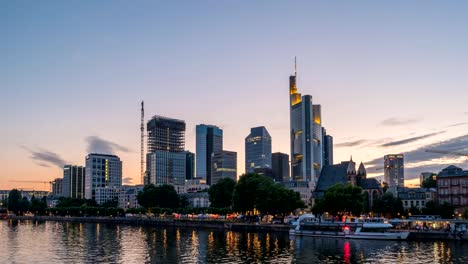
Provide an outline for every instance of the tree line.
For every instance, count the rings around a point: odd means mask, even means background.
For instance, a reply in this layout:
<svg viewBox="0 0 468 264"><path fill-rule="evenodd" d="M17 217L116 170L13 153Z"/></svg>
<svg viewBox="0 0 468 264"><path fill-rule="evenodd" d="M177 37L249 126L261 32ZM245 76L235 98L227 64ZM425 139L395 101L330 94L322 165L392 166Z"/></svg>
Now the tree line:
<svg viewBox="0 0 468 264"><path fill-rule="evenodd" d="M404 209L402 199L394 197L392 193L386 192L380 197L374 200L372 208L365 208L365 201L366 198L361 188L350 184L349 183L345 185L338 183L327 189L323 197L316 199L315 205L312 209L313 213L318 214L322 214L326 212L334 216L352 215L357 216L362 214L371 212L389 218L400 218L404 216L407 217L413 215L440 215L442 218L447 219L453 218L455 208L450 204L446 202L441 205L439 205L433 201L428 201L421 210L414 206L408 209ZM468 211L466 211L466 215L468 218Z"/></svg>

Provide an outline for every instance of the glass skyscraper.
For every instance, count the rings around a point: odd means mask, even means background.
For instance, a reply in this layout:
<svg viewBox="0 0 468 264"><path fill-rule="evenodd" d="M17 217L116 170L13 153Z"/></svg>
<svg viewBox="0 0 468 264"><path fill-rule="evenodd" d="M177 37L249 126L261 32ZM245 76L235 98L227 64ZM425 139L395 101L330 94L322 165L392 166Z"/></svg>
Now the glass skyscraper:
<svg viewBox="0 0 468 264"><path fill-rule="evenodd" d="M264 126L251 128L250 134L245 138L245 173L253 173L256 169L267 168L271 169L272 165L271 155L272 147L272 140L270 135Z"/></svg>
<svg viewBox="0 0 468 264"><path fill-rule="evenodd" d="M95 153L87 155L85 159L86 164L85 171L85 198L94 200L99 204L114 200L118 201L118 196L120 188L122 185L122 163L119 157L114 155L100 154L93 154Z"/></svg>
<svg viewBox="0 0 468 264"><path fill-rule="evenodd" d="M64 174L62 184L62 196L66 197L83 199L85 196L84 190L85 188L85 169L83 166L65 165L63 169L64 169Z"/></svg>
<svg viewBox="0 0 468 264"><path fill-rule="evenodd" d="M148 152L146 158L146 168L147 182L155 185L168 184L181 186L185 185L187 155L185 151L185 130L186 126L184 121L160 116L155 116L147 122L148 140Z"/></svg>
<svg viewBox="0 0 468 264"><path fill-rule="evenodd" d="M384 156L384 182L386 182L387 183L389 187L404 187L404 158L403 154L390 154Z"/></svg>
<svg viewBox="0 0 468 264"><path fill-rule="evenodd" d="M237 182L237 152L227 151L222 151L214 153L212 159L212 167L213 169L212 180L211 184L216 184L220 179L225 178L230 178Z"/></svg>
<svg viewBox="0 0 468 264"><path fill-rule="evenodd" d="M223 149L223 131L219 127L211 125L200 124L196 126L196 178L201 179L205 179L208 185L212 185L212 155L222 151Z"/></svg>
<svg viewBox="0 0 468 264"><path fill-rule="evenodd" d="M312 96L308 95L301 96L298 92L296 83L297 75L297 71L294 76L290 76L290 84L289 88L290 98L290 132L291 154L291 176L293 180L308 181L312 182L310 185L313 190L319 177L323 164L323 149L322 136L321 113L321 106L312 104Z"/></svg>

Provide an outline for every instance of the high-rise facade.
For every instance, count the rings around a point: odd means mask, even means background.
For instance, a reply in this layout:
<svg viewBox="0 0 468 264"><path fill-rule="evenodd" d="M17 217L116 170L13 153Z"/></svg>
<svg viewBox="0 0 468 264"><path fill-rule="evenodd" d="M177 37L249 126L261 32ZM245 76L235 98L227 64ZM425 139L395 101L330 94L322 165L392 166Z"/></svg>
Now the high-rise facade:
<svg viewBox="0 0 468 264"><path fill-rule="evenodd" d="M271 137L266 128L262 126L252 128L250 133L245 139L245 173L253 173L257 169L271 169L272 163L271 157L272 141Z"/></svg>
<svg viewBox="0 0 468 264"><path fill-rule="evenodd" d="M323 162L323 166L329 165L333 165L333 138L332 136L327 134L326 131L326 129L322 127L322 131L323 153L323 159L322 157Z"/></svg>
<svg viewBox="0 0 468 264"><path fill-rule="evenodd" d="M184 186L186 177L186 158L187 160L185 149L185 132L186 126L184 121L160 116L154 116L147 124L148 138L147 142L148 146L148 152L146 158L146 170L147 182L155 185L168 184L180 186Z"/></svg>
<svg viewBox="0 0 468 264"><path fill-rule="evenodd" d="M386 182L387 183L389 187L404 187L404 158L403 154L390 154L384 156L384 182Z"/></svg>
<svg viewBox="0 0 468 264"><path fill-rule="evenodd" d="M212 185L212 158L213 154L223 151L223 131L219 127L211 125L201 124L196 126L196 178L201 179L205 179L208 185Z"/></svg>
<svg viewBox="0 0 468 264"><path fill-rule="evenodd" d="M301 96L298 92L296 83L297 77L297 70L294 76L290 76L289 95L290 93L290 124L291 162L291 176L293 180L309 181L312 189L314 189L319 177L323 164L322 160L323 156L322 130L321 119L321 106L312 104L312 96L308 95Z"/></svg>
<svg viewBox="0 0 468 264"><path fill-rule="evenodd" d="M223 150L215 153L213 153L212 161L212 165L213 175L211 184L216 184L220 179L225 178L230 178L237 182L237 152Z"/></svg>
<svg viewBox="0 0 468 264"><path fill-rule="evenodd" d="M65 165L63 169L64 171L62 185L62 196L66 197L82 199L85 197L85 167L81 166L69 165Z"/></svg>
<svg viewBox="0 0 468 264"><path fill-rule="evenodd" d="M85 157L85 161L86 165L85 170L85 198L95 200L99 205L108 201L118 201L119 190L122 185L122 163L119 157L114 155L92 153Z"/></svg>
<svg viewBox="0 0 468 264"><path fill-rule="evenodd" d="M195 178L195 154L191 152L187 151L186 152L186 180L190 180Z"/></svg>
<svg viewBox="0 0 468 264"><path fill-rule="evenodd" d="M289 155L284 153L277 152L272 154L272 171L274 180L278 182L289 181L289 174L290 170L289 161Z"/></svg>
<svg viewBox="0 0 468 264"><path fill-rule="evenodd" d="M52 181L52 194L55 196L63 196L63 178L57 178Z"/></svg>

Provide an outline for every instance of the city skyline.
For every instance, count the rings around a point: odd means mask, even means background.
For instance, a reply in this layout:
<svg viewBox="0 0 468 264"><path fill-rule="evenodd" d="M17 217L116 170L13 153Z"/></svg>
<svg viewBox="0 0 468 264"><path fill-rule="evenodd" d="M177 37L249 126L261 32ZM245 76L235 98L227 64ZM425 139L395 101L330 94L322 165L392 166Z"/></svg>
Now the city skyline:
<svg viewBox="0 0 468 264"><path fill-rule="evenodd" d="M109 152L119 156L123 164L123 183L140 184L140 101L145 100L146 123L154 114L186 121L186 149L195 153L195 124L214 124L224 131L223 148L237 152L238 175L244 172L244 139L251 127L265 126L272 138L272 152L290 153L289 143L288 78L293 72L293 58L298 55L298 86L301 93L310 95L322 108L322 123L334 140L334 163L348 160L350 156L365 163L369 177L384 175L371 169L384 165L384 154L401 153L405 155L405 178L418 182L420 172L431 171L437 173L449 163L467 169L467 158L424 152L425 149L444 149L468 152L468 110L466 106L468 95L468 37L466 3L440 5L430 2L397 2L361 5L346 3L337 8L323 3L303 3L292 12L285 3L266 6L257 3L239 6L217 3L208 10L206 5L188 3L182 7L172 4L159 5L154 3L127 6L119 1L111 6L103 4L63 5L4 3L6 15L0 15L0 31L9 41L0 43L0 51L5 59L0 62L0 86L6 87L5 96L0 97L0 116L2 121L0 165L7 169L0 175L0 189L23 188L45 189L42 183L19 183L12 180L50 181L63 175L63 164L85 165L85 157L91 153ZM166 21L173 21L168 29Z"/></svg>

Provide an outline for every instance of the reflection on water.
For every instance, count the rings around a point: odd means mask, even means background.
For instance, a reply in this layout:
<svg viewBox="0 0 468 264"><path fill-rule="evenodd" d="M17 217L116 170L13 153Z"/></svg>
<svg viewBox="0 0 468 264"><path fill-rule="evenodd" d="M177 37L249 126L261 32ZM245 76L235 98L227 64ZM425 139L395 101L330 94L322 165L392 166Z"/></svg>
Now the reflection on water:
<svg viewBox="0 0 468 264"><path fill-rule="evenodd" d="M159 263L468 263L468 242L401 242L332 239L322 238L295 238L283 233L248 233L213 230L196 230L192 229L140 227L121 225L59 223L55 222L4 221L0 223L0 263Z"/></svg>

